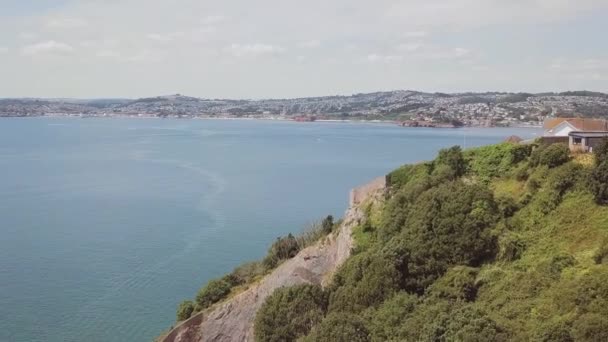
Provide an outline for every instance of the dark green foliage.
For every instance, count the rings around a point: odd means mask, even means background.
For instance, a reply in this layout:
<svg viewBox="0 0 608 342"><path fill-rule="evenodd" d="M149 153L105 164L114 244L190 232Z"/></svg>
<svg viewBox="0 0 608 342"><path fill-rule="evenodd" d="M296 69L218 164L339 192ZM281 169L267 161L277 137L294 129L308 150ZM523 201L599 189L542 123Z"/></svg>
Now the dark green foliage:
<svg viewBox="0 0 608 342"><path fill-rule="evenodd" d="M604 139L601 144L594 149L595 161L596 165L599 165L605 162L608 162L608 139Z"/></svg>
<svg viewBox="0 0 608 342"><path fill-rule="evenodd" d="M476 175L487 181L491 178L504 176L519 163L525 160L530 154L532 149L532 145L517 145L506 143L493 145L483 147L468 151L470 170Z"/></svg>
<svg viewBox="0 0 608 342"><path fill-rule="evenodd" d="M601 204L608 204L608 161L604 161L597 165L592 172L591 180L590 182L591 188L595 198L596 203Z"/></svg>
<svg viewBox="0 0 608 342"><path fill-rule="evenodd" d="M256 341L294 341L299 338L307 335L312 327L323 319L327 306L327 297L323 290L318 286L308 285L300 285L295 287L283 288L275 291L266 301L262 307L258 310L254 326Z"/></svg>
<svg viewBox="0 0 608 342"><path fill-rule="evenodd" d="M207 285L200 289L196 297L196 302L202 310L214 304L227 297L230 292L232 285L225 277L220 279L215 279L208 282Z"/></svg>
<svg viewBox="0 0 608 342"><path fill-rule="evenodd" d="M594 254L593 258L596 264L603 264L608 263L608 239L604 239L599 248Z"/></svg>
<svg viewBox="0 0 608 342"><path fill-rule="evenodd" d="M227 278L232 285L235 286L251 283L253 281L258 277L264 275L266 271L264 265L259 262L250 262L242 265L234 269L233 272L228 275Z"/></svg>
<svg viewBox="0 0 608 342"><path fill-rule="evenodd" d="M608 317L592 313L582 315L582 316L574 322L572 332L575 341L584 341L603 342L608 341Z"/></svg>
<svg viewBox="0 0 608 342"><path fill-rule="evenodd" d="M562 271L566 268L574 266L576 264L576 260L573 256L566 254L558 254L553 256L550 260L543 264L541 264L541 269L546 273L555 278L559 278Z"/></svg>
<svg viewBox="0 0 608 342"><path fill-rule="evenodd" d="M501 341L509 341L509 336L501 327L484 312L470 306L466 306L450 314L445 331L435 340L446 341L451 341L451 340L472 342Z"/></svg>
<svg viewBox="0 0 608 342"><path fill-rule="evenodd" d="M313 329L312 333L303 340L305 342L330 341L335 342L365 342L370 341L369 332L366 326L366 322L359 316L353 314L339 313L328 314L326 319L319 325Z"/></svg>
<svg viewBox="0 0 608 342"><path fill-rule="evenodd" d="M570 154L569 147L565 144L551 144L549 145L541 145L533 151L530 157L530 162L531 166L545 165L550 168L556 167L561 165L567 162L571 159Z"/></svg>
<svg viewBox="0 0 608 342"><path fill-rule="evenodd" d="M277 266L281 261L292 258L299 252L300 248L297 240L291 233L286 237L282 237L277 239L270 248L263 262L267 269L271 269Z"/></svg>
<svg viewBox="0 0 608 342"><path fill-rule="evenodd" d="M571 331L572 330L571 325L565 322L560 321L556 322L548 322L543 324L539 326L533 337L535 341L544 342L574 342Z"/></svg>
<svg viewBox="0 0 608 342"><path fill-rule="evenodd" d="M486 187L475 185L468 185L458 182L438 186L422 194L413 206L403 231L405 249L409 251L408 276L406 280L405 288L409 291L420 293L452 265L468 265L475 266L491 257L495 252L495 240L489 229L498 221L498 210L492 194Z"/></svg>
<svg viewBox="0 0 608 342"><path fill-rule="evenodd" d="M408 317L410 317L418 305L419 300L418 296L405 293L400 293L385 301L377 310L368 312L369 320L369 328L372 341L396 341L403 340L406 334L401 330Z"/></svg>
<svg viewBox="0 0 608 342"><path fill-rule="evenodd" d="M340 268L339 272L335 275L333 289L330 298L330 311L342 311L359 312L369 307L372 307L380 304L398 290L402 282L403 275L400 270L403 263L401 259L387 252L378 252L374 253L367 251L366 252L352 256L344 266Z"/></svg>
<svg viewBox="0 0 608 342"><path fill-rule="evenodd" d="M392 172L387 175L387 183L389 187L395 189L399 189L409 183L418 182L429 175L432 169L432 164L428 163L422 163L416 164L403 166Z"/></svg>
<svg viewBox="0 0 608 342"><path fill-rule="evenodd" d="M475 300L477 294L478 286L476 279L479 269L461 266L458 266L451 269L442 277L435 281L428 291L428 298L452 301L464 301L469 302Z"/></svg>
<svg viewBox="0 0 608 342"><path fill-rule="evenodd" d="M177 310L176 317L177 315L177 321L182 321L187 319L190 318L194 310L194 303L191 301L188 300L181 302Z"/></svg>
<svg viewBox="0 0 608 342"><path fill-rule="evenodd" d="M442 165L449 167L453 179L462 176L466 171L467 166L462 153L460 146L454 146L448 149L443 149L439 151L439 154L435 162L436 164L435 168ZM443 171L443 173L447 173L450 171Z"/></svg>
<svg viewBox="0 0 608 342"><path fill-rule="evenodd" d="M508 196L501 196L496 198L496 202L498 207L499 212L503 218L507 218L512 217L519 208L519 206L515 200L512 197Z"/></svg>
<svg viewBox="0 0 608 342"><path fill-rule="evenodd" d="M322 222L322 231L326 234L327 234L331 233L334 227L334 219L332 215L328 215Z"/></svg>
<svg viewBox="0 0 608 342"><path fill-rule="evenodd" d="M499 242L499 248L498 259L502 261L506 261L508 262L517 260L521 257L525 250L525 244L522 239L515 235L511 234L507 234L502 237Z"/></svg>

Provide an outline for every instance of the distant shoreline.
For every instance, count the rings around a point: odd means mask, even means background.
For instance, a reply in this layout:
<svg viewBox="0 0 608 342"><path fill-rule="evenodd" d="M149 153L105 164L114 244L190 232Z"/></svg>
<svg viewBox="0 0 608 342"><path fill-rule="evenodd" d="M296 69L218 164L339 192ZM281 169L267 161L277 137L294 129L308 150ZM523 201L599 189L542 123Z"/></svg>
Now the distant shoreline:
<svg viewBox="0 0 608 342"><path fill-rule="evenodd" d="M317 123L338 123L361 124L392 125L400 125L398 121L388 120L361 120L347 119L343 120L339 119L320 119L313 121L305 122L294 120L290 118L259 118L237 117L162 117L147 115L140 116L136 115L89 116L69 115L48 115L26 116L10 116L0 116L0 119L9 118L16 118L27 119L44 118L59 119L63 118L84 119L157 119L161 120L165 119L182 120L205 120L228 121L260 121L283 122L291 122L303 125ZM474 128L526 128L537 129L542 128L542 125L522 125L502 126L474 126L452 127L401 127L403 128L422 129L420 128L435 129L451 129Z"/></svg>

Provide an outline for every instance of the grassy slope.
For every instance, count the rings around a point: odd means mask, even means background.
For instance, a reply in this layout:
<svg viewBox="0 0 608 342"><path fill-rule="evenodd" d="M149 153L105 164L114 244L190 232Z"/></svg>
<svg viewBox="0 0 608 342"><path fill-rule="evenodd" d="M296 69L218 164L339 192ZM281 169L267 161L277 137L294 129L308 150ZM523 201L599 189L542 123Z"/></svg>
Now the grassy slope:
<svg viewBox="0 0 608 342"><path fill-rule="evenodd" d="M543 193L550 187L547 180L560 168L530 167L526 159L517 163L498 149L510 150L507 144L464 152L469 161L468 182L484 182L493 191L495 198L507 197L518 203L527 196L532 199L520 208L511 218L499 221L494 229L500 244L515 240L522 246L523 252L514 260L501 260L497 258L481 266L475 280L478 287L477 297L473 303L467 304L482 310L508 334L508 339L525 341L542 339L542 335L557 331L562 324L571 329L575 321L589 310L580 304L581 287L590 282L608 280L608 265L598 265L593 258L608 238L608 207L595 204L593 197L583 186L575 186L560 197L561 201L556 208L545 213ZM406 166L389 175L397 182L396 189L419 180L421 167ZM363 225L355 231L355 238L362 250L371 249L377 238L374 230ZM540 189L531 194L527 186L528 180L518 180L515 174L521 170L540 180ZM378 219L386 208L385 202L370 207L370 226L380 227L383 223ZM580 165L582 174L593 166L588 157L575 156L571 163ZM382 310L370 309L369 316L377 316ZM424 303L427 299L423 296L418 301ZM418 310L426 310L423 303ZM608 304L608 298L604 298L604 304ZM591 337L583 340L595 340ZM393 324L405 323L401 321Z"/></svg>

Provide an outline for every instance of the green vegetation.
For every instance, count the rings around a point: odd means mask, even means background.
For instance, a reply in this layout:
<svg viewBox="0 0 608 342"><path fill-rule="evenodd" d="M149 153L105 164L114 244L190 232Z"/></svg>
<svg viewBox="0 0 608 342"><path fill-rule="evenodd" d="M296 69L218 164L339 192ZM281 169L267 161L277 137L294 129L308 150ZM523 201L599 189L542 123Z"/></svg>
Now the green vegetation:
<svg viewBox="0 0 608 342"><path fill-rule="evenodd" d="M196 313L208 308L213 305L224 300L230 296L258 280L278 266L284 261L294 257L301 250L313 244L322 239L332 232L339 223L334 221L333 216L329 215L320 222L314 223L297 236L290 234L285 237L279 237L271 246L262 261L258 261L246 263L236 268L229 274L217 279L212 279L203 287L199 290L194 302L190 301L184 301L178 306L177 313L177 322L190 318L192 314Z"/></svg>
<svg viewBox="0 0 608 342"><path fill-rule="evenodd" d="M194 304L192 301L186 300L181 303L178 307L176 317L177 315L177 321L182 321L188 319L191 315L194 310Z"/></svg>
<svg viewBox="0 0 608 342"><path fill-rule="evenodd" d="M435 161L401 167L387 176L389 188L386 198L365 208L367 217L353 232L357 245L352 255L335 275L332 284L325 289L303 286L280 290L270 297L256 318L255 336L257 341L585 341L608 341L608 206L608 142L596 150L595 163L579 163L563 144L526 146L502 144L464 151L456 147L443 150Z"/></svg>
<svg viewBox="0 0 608 342"><path fill-rule="evenodd" d="M283 288L275 291L266 301L260 310L255 323L255 334L259 340L268 341L291 341L308 334L313 326L319 323L323 320L327 307L327 297L325 292L318 286L304 285L288 288Z"/></svg>

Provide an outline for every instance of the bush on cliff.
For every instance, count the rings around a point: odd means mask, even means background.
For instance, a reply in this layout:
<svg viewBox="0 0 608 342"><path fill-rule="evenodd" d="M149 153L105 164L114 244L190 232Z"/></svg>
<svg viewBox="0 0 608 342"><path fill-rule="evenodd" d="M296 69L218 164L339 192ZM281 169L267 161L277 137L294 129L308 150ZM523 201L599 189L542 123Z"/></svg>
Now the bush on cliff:
<svg viewBox="0 0 608 342"><path fill-rule="evenodd" d="M188 300L181 302L178 308L176 316L177 316L177 321L182 321L187 319L190 318L194 310L194 303L191 301Z"/></svg>
<svg viewBox="0 0 608 342"><path fill-rule="evenodd" d="M226 277L219 279L215 279L208 282L207 285L200 289L196 297L196 302L198 305L199 309L204 309L214 304L227 297L230 292L232 285Z"/></svg>
<svg viewBox="0 0 608 342"><path fill-rule="evenodd" d="M570 155L570 151L568 145L564 144L552 144L548 145L541 145L532 152L530 158L530 162L531 166L545 165L550 168L556 167L561 165L567 162L571 159Z"/></svg>
<svg viewBox="0 0 608 342"><path fill-rule="evenodd" d="M327 306L327 295L319 286L307 285L293 286L295 287L277 289L266 301L263 306L259 309L254 326L255 339L259 342L269 342L294 341L299 338L308 334L313 326L321 322L325 314Z"/></svg>

